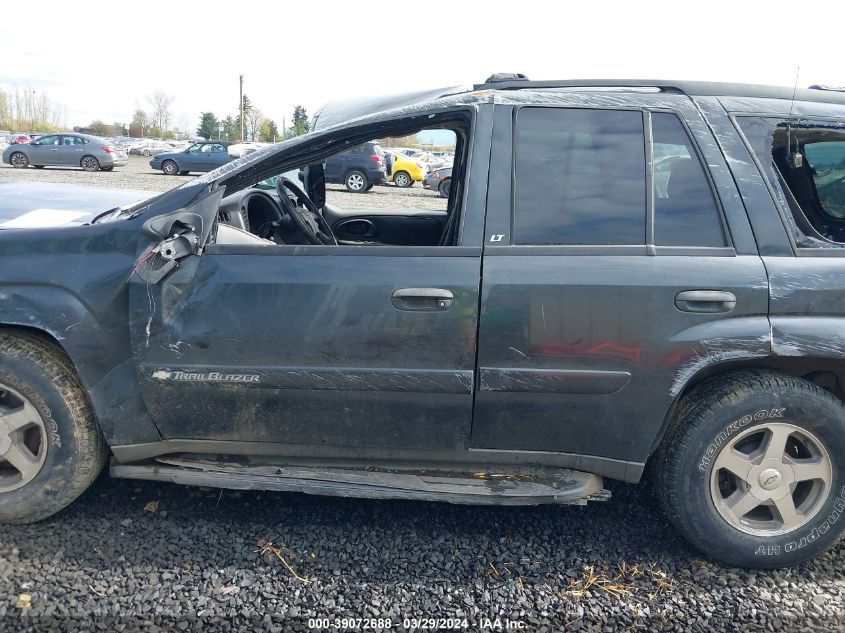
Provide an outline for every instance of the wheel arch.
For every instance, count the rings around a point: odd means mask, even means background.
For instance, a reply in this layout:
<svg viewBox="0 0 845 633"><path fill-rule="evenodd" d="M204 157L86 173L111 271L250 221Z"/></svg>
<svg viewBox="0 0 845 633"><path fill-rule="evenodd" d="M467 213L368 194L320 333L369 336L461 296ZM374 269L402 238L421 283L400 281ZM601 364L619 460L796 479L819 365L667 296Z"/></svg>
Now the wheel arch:
<svg viewBox="0 0 845 633"><path fill-rule="evenodd" d="M769 371L783 375L806 379L830 392L839 400L845 402L845 358L838 358L822 356L770 356L762 358L752 358L715 363L703 368L689 378L677 394L665 414L659 432L650 450L646 469L669 437L668 431L672 426L678 406L688 394L701 384L711 379L745 371Z"/></svg>
<svg viewBox="0 0 845 633"><path fill-rule="evenodd" d="M128 329L123 331L114 324L102 324L78 297L68 290L57 286L50 286L21 284L12 286L0 286L0 331L25 334L38 337L52 345L66 357L74 370L90 402L101 429L109 443L128 443L160 440L160 436L152 421L136 386L138 377L129 341Z"/></svg>

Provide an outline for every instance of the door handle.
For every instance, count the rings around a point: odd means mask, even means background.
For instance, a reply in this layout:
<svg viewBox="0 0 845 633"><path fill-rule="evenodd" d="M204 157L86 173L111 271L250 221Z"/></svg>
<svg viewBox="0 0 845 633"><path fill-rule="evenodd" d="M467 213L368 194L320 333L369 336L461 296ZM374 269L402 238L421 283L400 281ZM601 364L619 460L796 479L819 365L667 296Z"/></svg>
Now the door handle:
<svg viewBox="0 0 845 633"><path fill-rule="evenodd" d="M675 296L675 305L680 310L689 312L710 313L728 312L733 311L736 305L736 298L734 294L728 291L706 290L689 290L680 292Z"/></svg>
<svg viewBox="0 0 845 633"><path fill-rule="evenodd" d="M413 311L444 311L449 309L454 302L454 295L448 290L436 288L402 288L393 292L392 297L392 303L394 307L400 310Z"/></svg>

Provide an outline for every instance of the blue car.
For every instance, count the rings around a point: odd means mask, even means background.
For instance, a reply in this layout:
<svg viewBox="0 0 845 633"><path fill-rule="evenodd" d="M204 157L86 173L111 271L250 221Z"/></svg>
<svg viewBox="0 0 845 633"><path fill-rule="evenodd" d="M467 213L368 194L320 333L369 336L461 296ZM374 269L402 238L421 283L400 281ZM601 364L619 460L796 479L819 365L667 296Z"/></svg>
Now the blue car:
<svg viewBox="0 0 845 633"><path fill-rule="evenodd" d="M149 163L153 169L160 170L167 175L185 175L191 172L208 172L232 160L226 148L233 143L226 141L204 141L195 143L185 150L180 152L169 152L156 155Z"/></svg>

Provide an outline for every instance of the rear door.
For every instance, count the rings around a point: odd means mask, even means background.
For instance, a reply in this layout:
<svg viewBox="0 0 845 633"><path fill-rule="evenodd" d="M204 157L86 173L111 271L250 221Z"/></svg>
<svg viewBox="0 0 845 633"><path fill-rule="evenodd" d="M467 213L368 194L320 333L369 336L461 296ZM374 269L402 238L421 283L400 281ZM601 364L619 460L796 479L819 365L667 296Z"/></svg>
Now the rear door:
<svg viewBox="0 0 845 633"><path fill-rule="evenodd" d="M71 135L63 135L61 138L61 144L59 148L58 157L59 163L63 165L67 165L80 166L82 157L85 153L86 145L85 140L80 137Z"/></svg>
<svg viewBox="0 0 845 633"><path fill-rule="evenodd" d="M702 120L684 96L633 97L630 106L597 94L591 107L500 107L496 114L483 265L476 406L471 443L473 448L561 452L573 454L573 464L588 468L602 461L621 468L645 462L673 401L689 379L713 363L768 354L767 277L724 161ZM702 166L713 165L712 176Z"/></svg>

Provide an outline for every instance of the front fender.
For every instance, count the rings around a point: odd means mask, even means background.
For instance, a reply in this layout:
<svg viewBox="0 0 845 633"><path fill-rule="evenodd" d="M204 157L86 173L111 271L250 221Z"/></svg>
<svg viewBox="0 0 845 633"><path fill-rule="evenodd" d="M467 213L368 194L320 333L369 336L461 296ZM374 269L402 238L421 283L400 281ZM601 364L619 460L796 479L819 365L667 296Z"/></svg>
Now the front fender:
<svg viewBox="0 0 845 633"><path fill-rule="evenodd" d="M125 283L117 286L118 296L112 298L112 309L108 318L98 318L79 297L69 290L61 287L31 284L2 284L0 288L0 326L17 326L42 332L54 339L71 360L85 389L103 432L109 443L157 441L160 437L146 410L137 387L137 373L129 342L127 296Z"/></svg>

